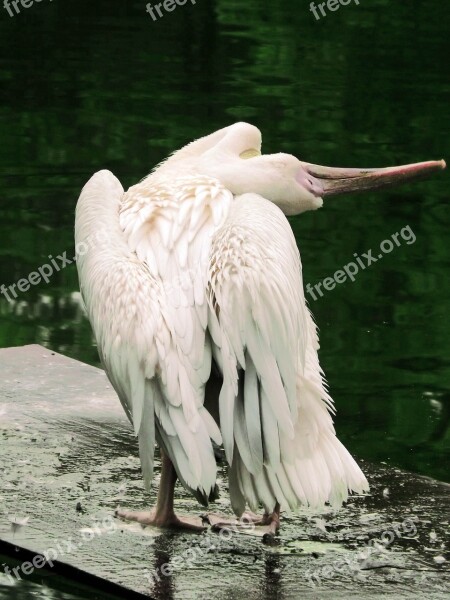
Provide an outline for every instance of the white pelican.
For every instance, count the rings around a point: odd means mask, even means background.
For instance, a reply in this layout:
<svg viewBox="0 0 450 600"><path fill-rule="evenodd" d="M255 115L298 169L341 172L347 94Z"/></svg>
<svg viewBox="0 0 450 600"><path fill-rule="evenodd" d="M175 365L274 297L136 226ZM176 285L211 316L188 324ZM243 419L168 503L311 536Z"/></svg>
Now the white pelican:
<svg viewBox="0 0 450 600"><path fill-rule="evenodd" d="M143 474L147 490L152 482L155 440L161 449L162 471L156 506L151 512L117 511L120 517L158 526L201 529L206 520L176 516L173 505L176 478L206 507L216 492L216 463L213 445L223 445L229 466L229 493L233 511L239 516L262 505L266 514L259 520L272 534L278 529L280 509L296 509L302 504L318 507L327 502L337 506L347 499L349 491L361 493L368 489L367 480L352 457L336 437L332 421L333 405L319 364L317 331L304 297L300 256L287 217L321 207L324 197L382 187L429 174L445 167L443 160L385 169L337 169L307 164L288 154L261 155L261 133L255 126L239 122L196 141L174 153L143 180L125 192L117 178L106 169L95 174L83 188L76 209L75 239L79 253L77 263L81 290L104 368L137 435ZM95 236L101 229L107 236Z"/></svg>

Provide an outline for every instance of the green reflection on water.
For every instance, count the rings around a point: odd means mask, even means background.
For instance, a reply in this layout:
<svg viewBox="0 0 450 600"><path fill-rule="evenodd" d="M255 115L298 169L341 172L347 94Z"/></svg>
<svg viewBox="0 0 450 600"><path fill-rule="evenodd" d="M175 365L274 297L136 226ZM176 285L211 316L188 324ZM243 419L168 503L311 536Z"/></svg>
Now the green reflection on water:
<svg viewBox="0 0 450 600"><path fill-rule="evenodd" d="M2 122L0 232L1 283L13 283L63 251L73 257L73 213L78 191L95 170L109 167L127 186L143 176L168 153L193 138L240 119L250 120L263 130L265 151L289 151L311 162L356 166L378 166L449 156L448 67L450 44L447 28L450 6L436 1L399 4L378 0L347 7L316 23L307 4L295 7L286 0L274 3L199 0L196 5L179 8L153 24L142 1L115 3L80 1L37 5L10 20L1 14L0 32L3 43L0 100ZM337 429L353 453L368 459L387 462L442 479L449 479L449 329L445 300L448 296L448 213L446 209L448 178L444 177L384 194L329 200L323 209L291 220L302 254L305 282L317 283L353 259L409 224L418 239L414 245L405 243L357 277L310 303L321 331L321 358L338 408ZM0 346L37 342L84 361L99 364L89 328L80 307L74 265L55 274L48 285L39 285L22 294L13 305L1 298Z"/></svg>

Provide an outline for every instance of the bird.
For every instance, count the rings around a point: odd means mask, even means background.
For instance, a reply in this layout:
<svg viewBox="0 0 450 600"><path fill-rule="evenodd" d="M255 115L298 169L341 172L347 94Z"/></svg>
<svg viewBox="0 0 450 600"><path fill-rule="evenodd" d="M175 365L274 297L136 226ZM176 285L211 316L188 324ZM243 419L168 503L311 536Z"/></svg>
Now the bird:
<svg viewBox="0 0 450 600"><path fill-rule="evenodd" d="M444 160L378 169L333 168L307 163L287 153L262 154L262 132L253 124L237 122L187 144L154 168L145 178L125 191L117 178L108 169L95 173L82 189L76 206L75 225L76 260L81 294L96 341L100 360L137 436L143 478L147 491L152 485L156 443L161 451L161 474L155 507L146 512L117 508L116 517L145 525L198 531L223 521L221 515L180 516L173 506L177 479L205 508L217 498L216 448L223 447L228 469L228 486L231 507L236 517L246 516L272 536L279 532L281 511L298 511L303 507L341 506L351 494L365 494L370 487L360 467L337 437L332 420L335 410L318 357L318 331L304 296L300 253L287 217L320 208L328 197L382 188L422 177L446 168Z"/></svg>

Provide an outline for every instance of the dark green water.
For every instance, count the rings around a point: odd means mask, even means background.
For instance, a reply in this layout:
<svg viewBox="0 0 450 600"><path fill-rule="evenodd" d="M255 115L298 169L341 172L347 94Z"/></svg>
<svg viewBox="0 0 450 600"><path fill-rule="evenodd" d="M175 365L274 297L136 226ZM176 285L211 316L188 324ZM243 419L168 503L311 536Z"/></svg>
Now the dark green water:
<svg viewBox="0 0 450 600"><path fill-rule="evenodd" d="M64 251L72 257L74 209L80 189L93 172L105 167L113 171L126 187L142 177L167 154L192 139L238 120L249 120L263 130L264 152L288 151L309 162L347 166L379 166L450 157L449 108L450 4L434 0L401 2L362 0L316 21L309 11L309 3L215 0L196 0L153 22L141 1L126 2L42 0L11 18L0 5L1 72L0 109L1 118L0 283L10 285ZM323 209L291 220L303 259L305 283L316 284L371 248L378 256L380 243L409 225L417 241L402 244L350 281L310 302L321 332L321 359L338 409L337 430L353 454L449 481L450 430L448 282L449 254L448 174L427 181L384 193L328 200ZM0 296L0 346L38 343L92 364L99 364L89 327L80 306L74 264L55 274L48 284L35 285L11 302Z"/></svg>

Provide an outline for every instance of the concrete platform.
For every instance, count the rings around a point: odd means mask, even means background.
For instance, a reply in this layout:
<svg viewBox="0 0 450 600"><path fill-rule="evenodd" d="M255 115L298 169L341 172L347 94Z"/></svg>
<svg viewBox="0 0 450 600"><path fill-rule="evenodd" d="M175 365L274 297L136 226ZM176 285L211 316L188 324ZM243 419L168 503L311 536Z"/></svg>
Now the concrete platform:
<svg viewBox="0 0 450 600"><path fill-rule="evenodd" d="M37 346L0 349L0 553L19 558L15 572L24 580L41 572L62 574L125 597L195 600L250 600L304 598L449 598L450 589L448 561L450 486L395 469L362 464L373 489L368 497L353 497L342 511L327 510L322 514L308 510L297 516L284 516L280 538L275 545L264 544L260 536L231 532L228 540L210 532L189 535L145 529L115 520L112 516L117 505L139 508L153 503L155 494L144 494L137 454L137 444L119 402L102 371ZM177 511L200 515L202 508L179 487ZM219 469L221 496L213 511L229 512L226 484L226 468ZM15 586L15 574L5 575L0 567L3 584ZM45 566L38 555L45 555L51 563Z"/></svg>

